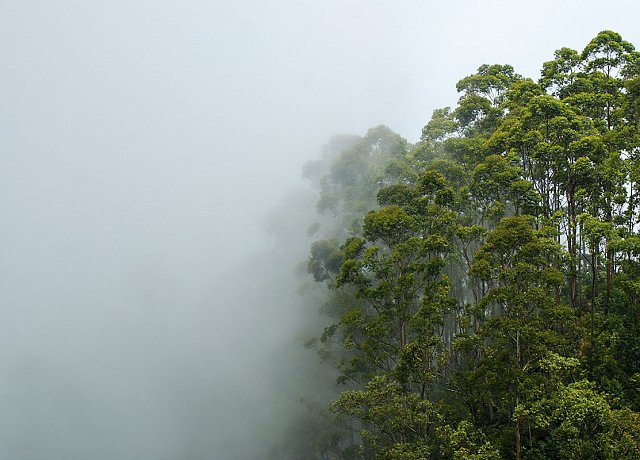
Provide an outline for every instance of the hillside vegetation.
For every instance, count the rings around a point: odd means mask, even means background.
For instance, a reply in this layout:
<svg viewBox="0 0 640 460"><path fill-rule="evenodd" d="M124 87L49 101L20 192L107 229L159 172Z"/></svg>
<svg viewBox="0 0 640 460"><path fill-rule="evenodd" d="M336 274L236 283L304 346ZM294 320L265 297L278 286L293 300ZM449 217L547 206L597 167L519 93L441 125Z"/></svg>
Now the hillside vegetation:
<svg viewBox="0 0 640 460"><path fill-rule="evenodd" d="M337 390L329 408L333 422L325 419L305 435L310 458L363 459L637 459L640 453L640 52L614 32L602 31L580 52L563 47L543 67L538 82L520 76L510 65L484 65L456 85L460 96L457 107L436 109L415 146L382 125L362 136L340 136L329 144L323 157L305 166L305 174L318 190L318 221L308 229L312 242L307 270L324 288L322 313L331 323L307 344L338 372Z"/></svg>

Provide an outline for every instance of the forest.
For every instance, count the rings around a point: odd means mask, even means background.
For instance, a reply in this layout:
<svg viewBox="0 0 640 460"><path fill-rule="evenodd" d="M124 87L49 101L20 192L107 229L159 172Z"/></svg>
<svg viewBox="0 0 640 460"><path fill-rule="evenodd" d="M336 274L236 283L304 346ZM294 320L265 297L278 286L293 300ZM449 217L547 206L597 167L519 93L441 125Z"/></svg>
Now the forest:
<svg viewBox="0 0 640 460"><path fill-rule="evenodd" d="M580 51L562 47L542 66L539 81L521 77L511 65L484 65L457 83L458 105L435 110L414 146L385 126L372 127L364 136L340 135L330 141L319 158L304 165L304 175L317 193L316 220L309 223L310 254L304 268L311 280L305 286L307 315L321 315L326 322L305 345L316 352L318 378L313 381L329 395L324 406L313 408L291 433L285 458L418 460L423 459L640 459L640 54L616 32L602 31Z"/></svg>

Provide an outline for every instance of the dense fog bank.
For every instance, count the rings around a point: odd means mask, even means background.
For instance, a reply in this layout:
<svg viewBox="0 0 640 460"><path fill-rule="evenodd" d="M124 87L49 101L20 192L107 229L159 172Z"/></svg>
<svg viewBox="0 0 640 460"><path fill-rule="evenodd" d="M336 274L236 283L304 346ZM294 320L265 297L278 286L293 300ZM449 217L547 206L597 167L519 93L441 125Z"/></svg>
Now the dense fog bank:
<svg viewBox="0 0 640 460"><path fill-rule="evenodd" d="M294 259L286 252L269 251L229 263L223 272L197 255L198 248L184 242L153 241L153 231L142 241L123 240L130 245L131 253L125 253L121 239L107 245L102 231L89 236L70 226L55 236L51 227L34 234L14 233L12 246L5 248L2 282L4 320L0 328L2 383L0 403L5 415L0 423L1 451L14 459L63 458L212 458L251 458L267 446L287 412L281 373L287 373L290 359L304 350L300 332L296 330L302 314L296 289Z"/></svg>

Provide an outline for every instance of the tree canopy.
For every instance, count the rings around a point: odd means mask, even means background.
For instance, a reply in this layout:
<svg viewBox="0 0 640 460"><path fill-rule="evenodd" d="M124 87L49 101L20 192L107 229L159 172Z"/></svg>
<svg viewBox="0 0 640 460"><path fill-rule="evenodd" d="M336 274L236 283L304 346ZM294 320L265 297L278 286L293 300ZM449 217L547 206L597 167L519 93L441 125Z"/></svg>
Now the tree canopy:
<svg viewBox="0 0 640 460"><path fill-rule="evenodd" d="M455 85L460 95L457 107L436 109L414 146L383 125L372 129L364 136L335 139L332 154L304 168L318 191L319 220L314 229L307 271L324 287L324 312L331 324L312 342L338 374L335 398L327 407L334 418L331 441L310 448L308 458L363 459L640 459L640 54L616 32L602 31L580 51L561 47L543 67L538 82L520 76L510 65L484 65Z"/></svg>

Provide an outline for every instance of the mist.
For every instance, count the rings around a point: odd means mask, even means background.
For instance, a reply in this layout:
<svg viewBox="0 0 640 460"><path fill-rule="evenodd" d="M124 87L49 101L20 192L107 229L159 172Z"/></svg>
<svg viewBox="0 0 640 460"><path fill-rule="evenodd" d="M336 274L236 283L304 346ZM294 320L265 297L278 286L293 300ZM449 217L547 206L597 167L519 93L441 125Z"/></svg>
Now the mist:
<svg viewBox="0 0 640 460"><path fill-rule="evenodd" d="M639 42L634 2L608 2L605 12L599 2L523 2L524 16L511 2L251 1L7 1L0 2L0 214L0 459L212 459L227 460L263 458L284 440L308 387L314 355L301 345L322 323L315 305L306 305L300 294L309 241L305 231L314 218L316 196L302 175L302 164L319 156L323 145L336 133L361 134L382 123L414 142L434 109L456 103L455 82L486 62L510 63L525 76L537 77L537 63L552 58L550 51L561 45L578 47L602 28L617 30L629 41Z"/></svg>

